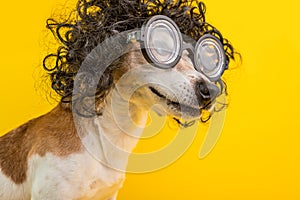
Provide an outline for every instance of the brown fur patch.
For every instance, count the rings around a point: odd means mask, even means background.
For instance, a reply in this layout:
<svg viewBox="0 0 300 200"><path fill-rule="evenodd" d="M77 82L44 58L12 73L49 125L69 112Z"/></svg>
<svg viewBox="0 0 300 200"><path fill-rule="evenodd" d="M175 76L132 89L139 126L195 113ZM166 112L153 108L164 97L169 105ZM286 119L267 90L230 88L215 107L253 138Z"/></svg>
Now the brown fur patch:
<svg viewBox="0 0 300 200"><path fill-rule="evenodd" d="M36 119L34 119L19 127L0 137L0 167L2 172L13 181L17 184L20 184L26 181L28 166L28 160L31 155L37 154L43 157L48 151L58 156L64 156L81 151L82 147L80 139L77 134L73 119L72 113L69 108L65 108L60 104L47 114Z"/></svg>

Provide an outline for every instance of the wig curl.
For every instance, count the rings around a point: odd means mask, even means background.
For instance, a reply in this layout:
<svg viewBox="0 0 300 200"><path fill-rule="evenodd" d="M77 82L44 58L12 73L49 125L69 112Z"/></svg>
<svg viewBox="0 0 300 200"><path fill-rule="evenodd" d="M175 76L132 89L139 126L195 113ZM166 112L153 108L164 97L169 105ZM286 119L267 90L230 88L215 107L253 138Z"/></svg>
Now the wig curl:
<svg viewBox="0 0 300 200"><path fill-rule="evenodd" d="M50 18L47 21L47 27L58 41L60 45L55 53L51 53L46 56L43 61L43 67L48 73L50 77L52 89L61 97L61 101L65 103L71 103L73 88L75 77L82 63L86 57L96 46L117 33L133 29L140 28L146 20L155 15L165 15L172 19L178 26L182 33L189 36L197 41L203 35L208 33L217 37L223 45L228 64L230 60L234 60L236 52L233 47L214 26L206 22L205 16L206 8L205 4L196 0L179 0L175 1L169 0L92 0L79 0L76 7L75 17L70 17L64 21L60 21ZM97 87L97 94L98 100L104 99L109 89L113 83L109 67L101 78Z"/></svg>

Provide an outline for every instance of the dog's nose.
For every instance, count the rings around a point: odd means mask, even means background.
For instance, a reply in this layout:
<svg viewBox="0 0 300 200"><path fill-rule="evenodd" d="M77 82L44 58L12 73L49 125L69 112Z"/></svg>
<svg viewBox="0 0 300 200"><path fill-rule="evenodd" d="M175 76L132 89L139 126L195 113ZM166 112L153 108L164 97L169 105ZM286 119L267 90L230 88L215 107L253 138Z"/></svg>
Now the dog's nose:
<svg viewBox="0 0 300 200"><path fill-rule="evenodd" d="M221 90L220 92L219 86L218 88L215 84L203 81L201 81L198 83L198 87L200 95L204 101L205 100L210 101L215 99L219 94L220 96Z"/></svg>

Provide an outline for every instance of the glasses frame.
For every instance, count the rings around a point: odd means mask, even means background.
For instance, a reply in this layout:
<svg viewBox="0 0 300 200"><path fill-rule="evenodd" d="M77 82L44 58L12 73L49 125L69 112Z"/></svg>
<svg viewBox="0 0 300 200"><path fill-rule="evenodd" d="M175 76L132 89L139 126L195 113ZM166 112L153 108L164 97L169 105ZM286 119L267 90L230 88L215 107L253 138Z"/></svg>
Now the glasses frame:
<svg viewBox="0 0 300 200"><path fill-rule="evenodd" d="M143 55L148 62L158 68L165 69L173 68L180 60L184 51L186 50L194 55L190 57L193 63L195 69L203 74L210 80L215 82L219 80L223 74L226 69L228 69L228 63L226 55L222 44L219 39L211 34L206 34L200 37L196 42L192 39L187 36L183 35L180 31L179 27L177 25L173 20L166 16L162 15L157 15L152 17L143 24L141 30L132 30L130 33L129 31L127 40L128 42L134 39L139 42ZM148 42L148 38L151 33L152 24L160 21L165 21L167 25L172 25L168 27L170 27L179 38L179 50L173 62L169 63L161 63L157 62L155 58L152 56ZM210 76L206 74L201 66L197 57L197 53L196 51L201 44L208 40L213 41L215 46L219 53L220 63L217 68L218 68L217 72L214 76Z"/></svg>

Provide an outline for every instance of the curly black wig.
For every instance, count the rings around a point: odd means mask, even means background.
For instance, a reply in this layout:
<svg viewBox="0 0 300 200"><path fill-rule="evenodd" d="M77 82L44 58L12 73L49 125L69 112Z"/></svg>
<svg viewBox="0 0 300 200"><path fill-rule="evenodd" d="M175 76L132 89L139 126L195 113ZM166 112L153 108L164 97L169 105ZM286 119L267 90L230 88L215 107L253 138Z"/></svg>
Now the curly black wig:
<svg viewBox="0 0 300 200"><path fill-rule="evenodd" d="M44 68L50 76L52 84L52 88L57 94L61 96L61 101L65 103L71 103L72 99L72 94L75 77L82 63L86 57L95 47L106 39L117 33L133 29L140 28L146 20L155 15L165 15L172 19L178 26L183 34L187 35L196 40L197 40L203 35L208 33L217 37L223 45L226 53L227 61L234 60L236 53L232 45L222 35L217 29L210 24L206 22L205 16L206 8L204 3L196 0L115 0L79 0L75 12L75 17L70 17L62 21L51 18L47 20L47 27L53 34L60 44L56 52L48 54L43 61ZM98 98L104 98L112 84L112 79L108 71L100 80L97 88Z"/></svg>

